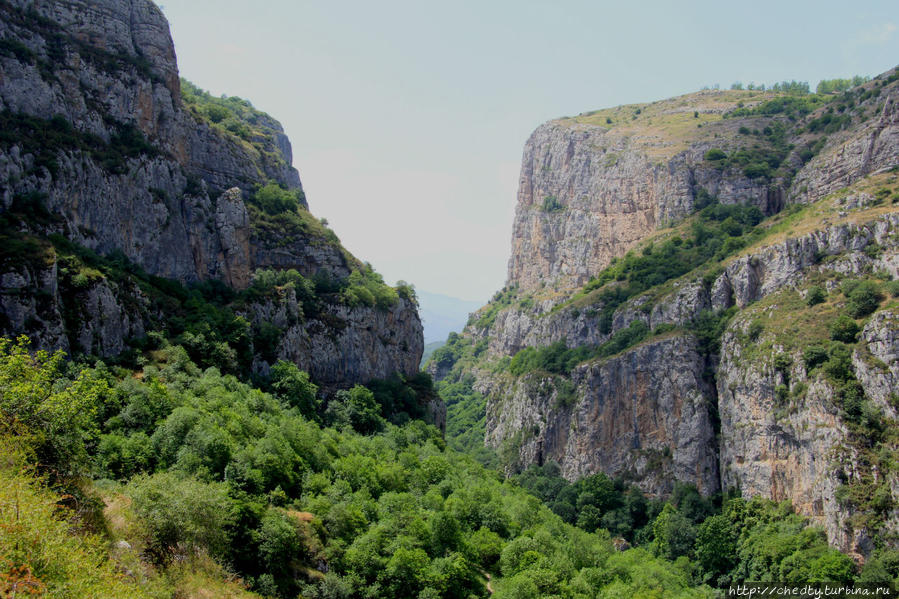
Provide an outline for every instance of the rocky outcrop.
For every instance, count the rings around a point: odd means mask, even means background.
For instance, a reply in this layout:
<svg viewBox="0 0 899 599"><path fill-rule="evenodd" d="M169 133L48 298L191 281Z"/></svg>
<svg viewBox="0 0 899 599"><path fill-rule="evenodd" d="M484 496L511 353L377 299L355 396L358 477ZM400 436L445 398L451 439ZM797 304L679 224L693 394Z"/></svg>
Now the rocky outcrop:
<svg viewBox="0 0 899 599"><path fill-rule="evenodd" d="M107 144L130 125L140 131L150 145L140 154L118 159L114 164L72 144L57 149L52 170L36 162L26 143L7 142L0 149L0 196L3 208L8 210L16 198L40 193L48 210L63 217L63 224L56 232L103 254L117 249L150 273L187 282L219 278L237 286L246 284L254 267L296 268L307 275L325 269L343 277L350 271L343 253L326 247L308 251L319 240L302 235L273 244L264 235L247 244L251 226L245 210L235 207L235 200L245 201L255 186L272 180L288 188L300 189L300 179L291 165L290 145L277 121L263 116L254 125L270 138L264 152L219 131L183 108L174 50L167 23L158 8L148 0L107 0L91 3L57 1L0 3L0 36L18 50L0 53L0 111L45 119L61 116L80 136L91 135ZM235 187L242 189L243 198L229 195L223 208L216 205L223 192Z"/></svg>
<svg viewBox="0 0 899 599"><path fill-rule="evenodd" d="M633 476L648 492L664 495L673 480L692 482L705 492L737 487L745 494L792 500L797 508L826 527L832 543L865 556L871 539L848 524L849 510L835 499L835 489L853 477L852 458L845 455L847 429L833 400L834 390L822 377L808 379L800 352L790 358L795 370L786 378L773 367L774 353L745 360L747 319L738 319L723 339L721 350L709 357L698 352L691 336L656 337L614 357L576 367L569 377L511 376L476 368L477 387L488 398L486 443L514 457L513 467L556 460L564 476L573 479L597 472ZM598 316L600 306L582 300L567 306L548 301L527 309L516 303L498 314L488 330L470 325L466 334L487 342L492 359L510 356L527 347L543 347L563 340L568 347L598 346L636 320L653 330L663 325L686 327L704 311L749 307L773 293L807 284L808 277L873 273L899 274L899 214L887 213L867 221L838 223L758 248L725 264L720 274L709 282L688 277L672 282L664 294L657 289L627 301L615 311L608 332L602 332ZM888 416L895 417L897 376L896 315L888 311L875 314L860 335L867 349L855 352L854 371L866 393ZM799 408L790 410L780 404L775 388L786 383L808 385ZM721 415L719 458L713 423L698 406L717 405ZM833 201L848 209L868 207L867 199L853 196ZM716 386L707 385L702 373L716 372Z"/></svg>
<svg viewBox="0 0 899 599"><path fill-rule="evenodd" d="M875 527L899 531L899 477L884 472L863 426L899 416L896 308L881 309L866 322L851 355L851 371L832 376L823 366L806 372L803 341L786 343L772 334L757 341L761 301L768 316L777 311L780 296L791 302L789 309L812 310L797 294L816 282L836 294L827 300L828 318L841 309L840 278L899 278L899 214L893 207L899 152L899 85L894 71L826 103L761 93L705 92L649 104L625 106L545 123L533 133L524 150L507 284L491 305L475 315L450 357L457 364L433 364L433 373L459 380L473 374L474 388L487 398L486 443L498 449L511 470L554 460L569 480L598 472L630 477L651 494L666 495L675 480L696 484L703 494L738 487L744 495L792 501L797 510L824 526L831 543L863 560L874 547ZM724 261L654 287L618 305L612 285L594 293L580 290L587 281L664 226L687 216L712 198L723 204L752 204L771 216L792 203L820 202L813 208L792 207L766 239ZM567 370L579 356L604 355L610 340L637 321L640 342L609 357L590 360ZM815 331L814 344L839 354L846 346L831 346L826 327ZM878 487L881 507L872 508L859 493ZM523 349L551 347L520 360L509 360ZM513 376L522 367L546 367L562 376L540 371ZM790 114L786 104L807 102L800 111ZM602 301L616 301L614 311Z"/></svg>
<svg viewBox="0 0 899 599"><path fill-rule="evenodd" d="M899 313L895 310L885 310L875 314L861 332L860 336L864 343L864 349L855 351L853 355L853 365L856 375L868 398L874 401L883 412L893 419L899 420Z"/></svg>
<svg viewBox="0 0 899 599"><path fill-rule="evenodd" d="M851 470L851 459L835 460L848 431L841 419L834 400L834 389L821 377L810 382L804 374L801 355L789 356L795 367L786 376L774 368L773 355L764 353L746 360L747 348L754 344L745 334L746 322L739 320L724 336L717 380L721 426L720 446L722 483L725 488L739 488L744 497L761 496L778 501L789 500L800 513L814 518L827 528L830 539L848 550L845 510L838 504L836 490L846 479L846 469ZM776 394L775 387L791 383L794 391L800 382L809 386L796 403Z"/></svg>
<svg viewBox="0 0 899 599"><path fill-rule="evenodd" d="M702 114L731 112L744 105L738 92L703 92L641 106L618 107L605 120L589 114L547 122L533 133L524 147L507 282L527 291L546 286L558 289L575 289L658 228L689 215L703 197L714 196L722 203L754 204L768 215L781 210L786 203L815 201L870 174L899 164L899 88L885 75L861 88L834 113L832 106L811 114L808 118L848 118L847 127L826 138L819 132L787 124L787 140L778 151L783 158L779 175L761 176L724 161L710 160L707 151L714 149L732 155L763 151L779 113L755 114L702 122ZM824 148L813 158L801 153L820 141ZM764 95L744 98L754 106L772 98ZM762 153L750 161L768 161L771 155ZM681 115L691 113L697 119L692 122Z"/></svg>
<svg viewBox="0 0 899 599"><path fill-rule="evenodd" d="M663 325L683 326L705 310L722 310L734 305L743 308L773 292L798 283L811 273L821 271L849 274L880 272L899 278L899 250L896 240L899 229L899 214L892 213L861 224L845 223L826 226L807 234L775 243L734 259L725 265L722 273L707 287L702 280L687 278L673 282L671 292L660 294L656 291L635 297L616 310L609 329L603 333L598 316L599 304L558 306L558 301L545 301L531 308L515 306L500 312L488 330L479 330L472 324L468 332L480 339L487 339L491 355L513 355L525 347L541 347L563 340L568 347L595 346L606 342L612 334L639 319L651 330ZM875 246L878 252L864 251ZM838 200L842 206L846 200Z"/></svg>
<svg viewBox="0 0 899 599"><path fill-rule="evenodd" d="M218 279L237 291L248 288L257 269L295 269L305 277L321 276L337 283L362 264L341 247L337 238L309 213L297 171L292 166L291 146L277 120L253 110L251 132L236 136L204 119L193 106L184 104L170 29L160 9L151 0L0 0L0 117L4 122L0 147L0 237L11 245L0 256L0 335L29 334L37 347L109 357L127 350L129 340L166 327L165 284L156 285L147 274L190 284ZM277 347L253 347L256 370L264 371L274 358L292 359L324 387L341 387L395 374L416 374L423 347L421 326L415 305L403 299L390 309L348 308L333 294L318 299L322 307L316 315L302 315L294 298L283 305L254 305L246 310L246 318L258 326L278 321ZM251 203L256 187L273 182L294 193L298 209L271 215ZM124 254L121 268L94 270L74 256L71 264L61 262L57 250L71 242L102 255ZM430 408L439 421L440 405Z"/></svg>
<svg viewBox="0 0 899 599"><path fill-rule="evenodd" d="M790 190L791 201L802 202L813 201L850 185L867 175L895 167L899 162L899 89L895 86L878 87L887 77L883 74L866 87L877 91L877 95L865 105L865 120L858 125L836 134L828 143L824 150L799 171Z"/></svg>
<svg viewBox="0 0 899 599"><path fill-rule="evenodd" d="M360 306L352 308L338 304L325 304L320 314L304 315L293 288L285 288L278 297L252 304L242 312L256 328L265 322L281 330L277 346L268 352L273 358L292 361L309 374L320 385L340 387L348 381L361 382L373 379L384 379L396 373L408 376L417 374L423 347L422 327L415 308L408 300L400 299L396 305L388 309ZM271 364L260 356L254 369L265 373Z"/></svg>
<svg viewBox="0 0 899 599"><path fill-rule="evenodd" d="M499 448L509 444L521 464L540 463L551 460L560 464L563 476L572 480L601 471L613 476L624 476L635 481L648 493L657 496L672 492L674 481L694 483L703 494L711 494L719 489L715 434L710 412L715 400L713 389L703 381L704 362L692 337L680 335L648 342L612 358L579 366L572 372L570 384L566 379L528 375L522 378L493 383L496 388L480 387L489 397L486 444Z"/></svg>
<svg viewBox="0 0 899 599"><path fill-rule="evenodd" d="M717 196L724 203L754 203L764 205L768 197L767 185L747 178L738 172L723 172L710 166L702 157L711 145L705 141L664 161L654 161L640 144L617 132L597 125L573 124L567 121L553 121L538 128L525 144L513 231L512 252L509 264L508 282L526 290L536 289L542 284L563 288L579 287L616 257L620 257L662 224L684 217L694 209L697 190L703 189Z"/></svg>
<svg viewBox="0 0 899 599"><path fill-rule="evenodd" d="M725 269L725 273L715 281L712 292L712 303L715 308L725 308L735 305L742 308L782 287L795 284L810 271L819 268L848 275L872 272L885 272L894 277L899 276L899 248L896 243L896 234L899 229L899 213L891 213L863 225L845 224L825 228L803 236L789 239L733 261ZM875 244L879 247L876 258L867 254L862 250Z"/></svg>
<svg viewBox="0 0 899 599"><path fill-rule="evenodd" d="M137 286L129 281L114 282L97 273L89 274L63 273L53 254L48 253L44 262L34 261L5 272L0 278L0 310L3 334L8 335L26 334L32 339L36 348L108 356L116 355L128 348L127 340L145 335L145 325L149 318L149 302Z"/></svg>

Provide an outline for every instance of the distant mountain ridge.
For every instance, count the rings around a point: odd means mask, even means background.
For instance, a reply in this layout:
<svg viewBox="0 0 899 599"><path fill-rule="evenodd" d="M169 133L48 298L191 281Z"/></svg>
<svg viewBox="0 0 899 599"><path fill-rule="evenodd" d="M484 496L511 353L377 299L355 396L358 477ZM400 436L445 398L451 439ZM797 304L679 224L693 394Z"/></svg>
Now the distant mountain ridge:
<svg viewBox="0 0 899 599"><path fill-rule="evenodd" d="M482 302L466 300L435 293L418 290L417 294L419 301L419 310L424 330L424 339L426 344L441 341L445 341L450 332L461 332L467 322L469 315L477 310L482 306Z"/></svg>

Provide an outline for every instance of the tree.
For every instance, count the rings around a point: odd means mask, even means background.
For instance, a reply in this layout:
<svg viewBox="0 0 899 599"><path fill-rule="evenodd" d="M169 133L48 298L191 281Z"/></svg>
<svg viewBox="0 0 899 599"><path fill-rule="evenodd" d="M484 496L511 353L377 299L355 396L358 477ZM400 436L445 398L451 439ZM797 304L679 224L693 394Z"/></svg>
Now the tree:
<svg viewBox="0 0 899 599"><path fill-rule="evenodd" d="M308 373L300 370L295 363L280 360L271 368L271 387L276 396L284 400L289 405L297 408L304 417L311 419L315 417L319 404L317 397L318 387L310 381Z"/></svg>
<svg viewBox="0 0 899 599"><path fill-rule="evenodd" d="M851 316L855 318L862 318L872 313L878 308L879 304L883 297L878 286L873 281L860 281L848 295L847 308Z"/></svg>
<svg viewBox="0 0 899 599"><path fill-rule="evenodd" d="M845 315L841 315L831 324L830 329L831 339L845 343L855 343L857 335L860 329L859 325L852 319Z"/></svg>
<svg viewBox="0 0 899 599"><path fill-rule="evenodd" d="M293 562L298 560L303 554L303 547L296 523L280 510L269 508L263 517L258 531L259 539L259 554L268 572L272 575L276 584L285 596L293 590L294 582L291 575Z"/></svg>
<svg viewBox="0 0 899 599"><path fill-rule="evenodd" d="M371 391L362 385L355 385L352 389L338 391L333 401L329 404L327 412L332 423L339 426L350 426L355 430L363 434L371 434L382 429L386 423L381 414L381 408Z"/></svg>
<svg viewBox="0 0 899 599"><path fill-rule="evenodd" d="M813 306L824 302L826 298L827 294L825 290L821 287L816 285L809 288L808 293L806 299L808 306Z"/></svg>
<svg viewBox="0 0 899 599"><path fill-rule="evenodd" d="M183 477L175 473L165 472L148 476L139 476L132 480L127 489L127 493L132 498L135 511L141 518L147 532L147 546L157 561L164 563L178 550L192 552L203 548L216 557L224 556L228 549L229 529L236 519L233 504L228 495L228 486L223 483L204 483L189 477Z"/></svg>
<svg viewBox="0 0 899 599"><path fill-rule="evenodd" d="M673 560L682 555L687 555L693 547L696 535L695 529L690 521L674 508L672 504L668 503L653 523L654 547L658 555L667 559Z"/></svg>
<svg viewBox="0 0 899 599"><path fill-rule="evenodd" d="M736 546L737 534L726 515L715 515L708 518L699 526L696 539L696 557L705 575L705 580L714 585L720 585L725 581L721 578L728 574L736 562Z"/></svg>
<svg viewBox="0 0 899 599"><path fill-rule="evenodd" d="M58 474L73 475L82 473L87 467L86 443L96 438L99 432L97 416L99 409L110 390L108 384L96 371L85 369L80 371L74 380L65 377L65 354L61 351L51 354L42 350L30 354L30 340L23 335L15 341L0 337L0 426L24 435L26 442L37 454L40 463L52 467Z"/></svg>

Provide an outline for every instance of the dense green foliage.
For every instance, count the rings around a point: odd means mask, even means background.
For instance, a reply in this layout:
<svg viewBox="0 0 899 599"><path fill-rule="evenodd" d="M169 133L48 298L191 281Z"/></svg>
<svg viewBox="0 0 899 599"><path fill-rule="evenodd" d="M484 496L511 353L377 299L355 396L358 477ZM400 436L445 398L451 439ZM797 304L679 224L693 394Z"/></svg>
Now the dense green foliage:
<svg viewBox="0 0 899 599"><path fill-rule="evenodd" d="M260 187L250 199L250 203L256 206L269 215L275 215L290 211L295 212L305 206L305 198L302 190L287 190L275 183L268 183L267 185Z"/></svg>
<svg viewBox="0 0 899 599"><path fill-rule="evenodd" d="M435 390L447 406L447 418L446 439L450 448L473 456L483 464L495 466L497 462L497 455L484 445L486 418L486 398L473 388L474 376L465 370L466 366L483 354L487 346L486 341L474 345L468 337L451 332L446 343L434 352L431 363L442 376L434 385Z"/></svg>
<svg viewBox="0 0 899 599"><path fill-rule="evenodd" d="M496 316L505 308L511 305L518 296L518 291L517 286L510 286L496 292L486 307L477 312L473 313L469 319L468 325L474 325L480 328L489 328L495 321Z"/></svg>
<svg viewBox="0 0 899 599"><path fill-rule="evenodd" d="M611 356L633 346L648 337L650 332L646 324L640 320L634 320L628 327L616 331L608 341L596 347L584 346L569 349L563 341L540 347L526 347L514 355L508 369L513 375L520 376L527 373L539 371L558 374L567 374L578 364L585 361Z"/></svg>
<svg viewBox="0 0 899 599"><path fill-rule="evenodd" d="M621 479L612 480L601 473L571 483L560 477L556 464L541 466L533 466L513 479L548 504L554 512L568 522L589 531L602 528L665 559L675 561L691 573L694 583L704 582L713 586L722 586L741 581L782 581L796 583L812 581L851 582L855 577L855 569L851 559L828 546L823 530L809 526L806 520L792 512L788 503L778 504L757 498L748 501L736 496L704 498L692 487L677 483L669 501L651 500ZM895 569L880 581L889 580L896 573Z"/></svg>
<svg viewBox="0 0 899 599"><path fill-rule="evenodd" d="M780 96L764 101L753 107L738 108L724 115L729 118L737 118L757 116L783 116L792 121L796 120L809 114L827 103L830 99L813 94L792 95Z"/></svg>
<svg viewBox="0 0 899 599"><path fill-rule="evenodd" d="M280 125L266 113L258 110L247 100L238 97L214 96L182 78L181 83L181 95L184 106L198 119L204 122L223 135L230 136L247 147L254 149L268 163L283 164L285 160L280 153L277 137L280 133Z"/></svg>
<svg viewBox="0 0 899 599"><path fill-rule="evenodd" d="M399 300L398 292L384 283L383 277L372 269L369 264L361 270L354 270L347 279L346 286L341 293L341 301L352 307L362 305L386 310L396 305Z"/></svg>
<svg viewBox="0 0 899 599"><path fill-rule="evenodd" d="M321 428L283 400L250 387L212 368L200 371L179 347L164 348L138 373L101 365L64 367L59 357L28 355L26 342L5 342L0 351L0 416L5 427L15 425L19 442L40 449L46 440L29 432L54 419L70 421L69 432L84 459L71 463L81 473L116 478L136 519L136 540L161 569L175 569L186 556L209 555L239 572L263 595L288 597L370 597L389 596L452 597L485 596L488 572L497 597L592 597L603 586L632 594L646 584L665 594L709 596L708 590L687 591L697 581L678 567L643 550L616 555L607 534L588 534L564 523L534 497L458 453L446 449L438 431L416 420L401 428L379 421L380 434L365 437L354 431L354 416L334 418L338 428ZM358 386L346 393L345 409L356 410L363 430L372 422L373 392ZM80 390L79 420L71 420L71 412L55 412L59 399L31 389L51 388L63 393L77 385L89 386ZM54 469L70 459L58 454L41 467ZM4 565L20 568L23 559L14 553ZM317 570L322 562L329 564L326 575ZM57 436L51 426L46 437Z"/></svg>

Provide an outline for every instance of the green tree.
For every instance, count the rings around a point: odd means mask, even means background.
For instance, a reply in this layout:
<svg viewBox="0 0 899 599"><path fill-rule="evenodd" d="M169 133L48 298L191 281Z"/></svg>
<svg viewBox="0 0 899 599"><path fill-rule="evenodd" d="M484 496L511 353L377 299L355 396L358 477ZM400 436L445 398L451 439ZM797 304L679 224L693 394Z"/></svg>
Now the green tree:
<svg viewBox="0 0 899 599"><path fill-rule="evenodd" d="M709 517L699 525L696 538L696 557L705 575L705 581L718 586L728 581L726 576L736 564L736 550L737 534L727 516L719 514Z"/></svg>
<svg viewBox="0 0 899 599"><path fill-rule="evenodd" d="M827 294L825 290L821 287L816 285L809 288L808 293L806 299L808 306L813 306L822 303L826 300Z"/></svg>
<svg viewBox="0 0 899 599"><path fill-rule="evenodd" d="M129 483L126 493L131 497L135 511L140 517L147 531L147 546L158 562L166 562L173 554L184 551L193 552L199 549L204 549L214 556L223 557L229 549L230 528L235 522L234 506L228 495L228 486L222 483L205 483L167 471L149 476L138 476Z"/></svg>
<svg viewBox="0 0 899 599"><path fill-rule="evenodd" d="M362 385L356 385L349 390L341 390L336 393L335 397L328 406L327 413L331 422L339 426L350 426L355 430L363 434L370 434L380 430L385 426L385 421L381 415L381 408L371 391Z"/></svg>
<svg viewBox="0 0 899 599"><path fill-rule="evenodd" d="M318 387L310 381L308 373L301 371L294 363L280 360L271 368L271 387L276 396L284 400L288 405L298 408L301 414L307 418L312 418L316 415L319 405L317 398Z"/></svg>
<svg viewBox="0 0 899 599"><path fill-rule="evenodd" d="M860 327L854 320L844 315L840 315L830 326L830 331L831 339L845 343L855 343Z"/></svg>
<svg viewBox="0 0 899 599"><path fill-rule="evenodd" d="M676 510L672 504L668 502L653 523L652 527L654 538L653 545L657 554L669 560L673 560L680 556L689 554L695 542L696 534L695 529L689 519Z"/></svg>
<svg viewBox="0 0 899 599"><path fill-rule="evenodd" d="M848 295L847 308L851 316L855 318L862 318L870 314L876 310L883 298L878 285L871 281L860 281L852 290Z"/></svg>
<svg viewBox="0 0 899 599"><path fill-rule="evenodd" d="M86 444L98 437L97 413L110 392L109 383L94 370L82 369L73 380L65 376L65 354L61 351L51 354L42 350L30 354L30 340L23 336L14 341L0 337L0 427L26 434L24 439L38 454L39 463L49 466L60 475L78 475L86 469L88 460Z"/></svg>

